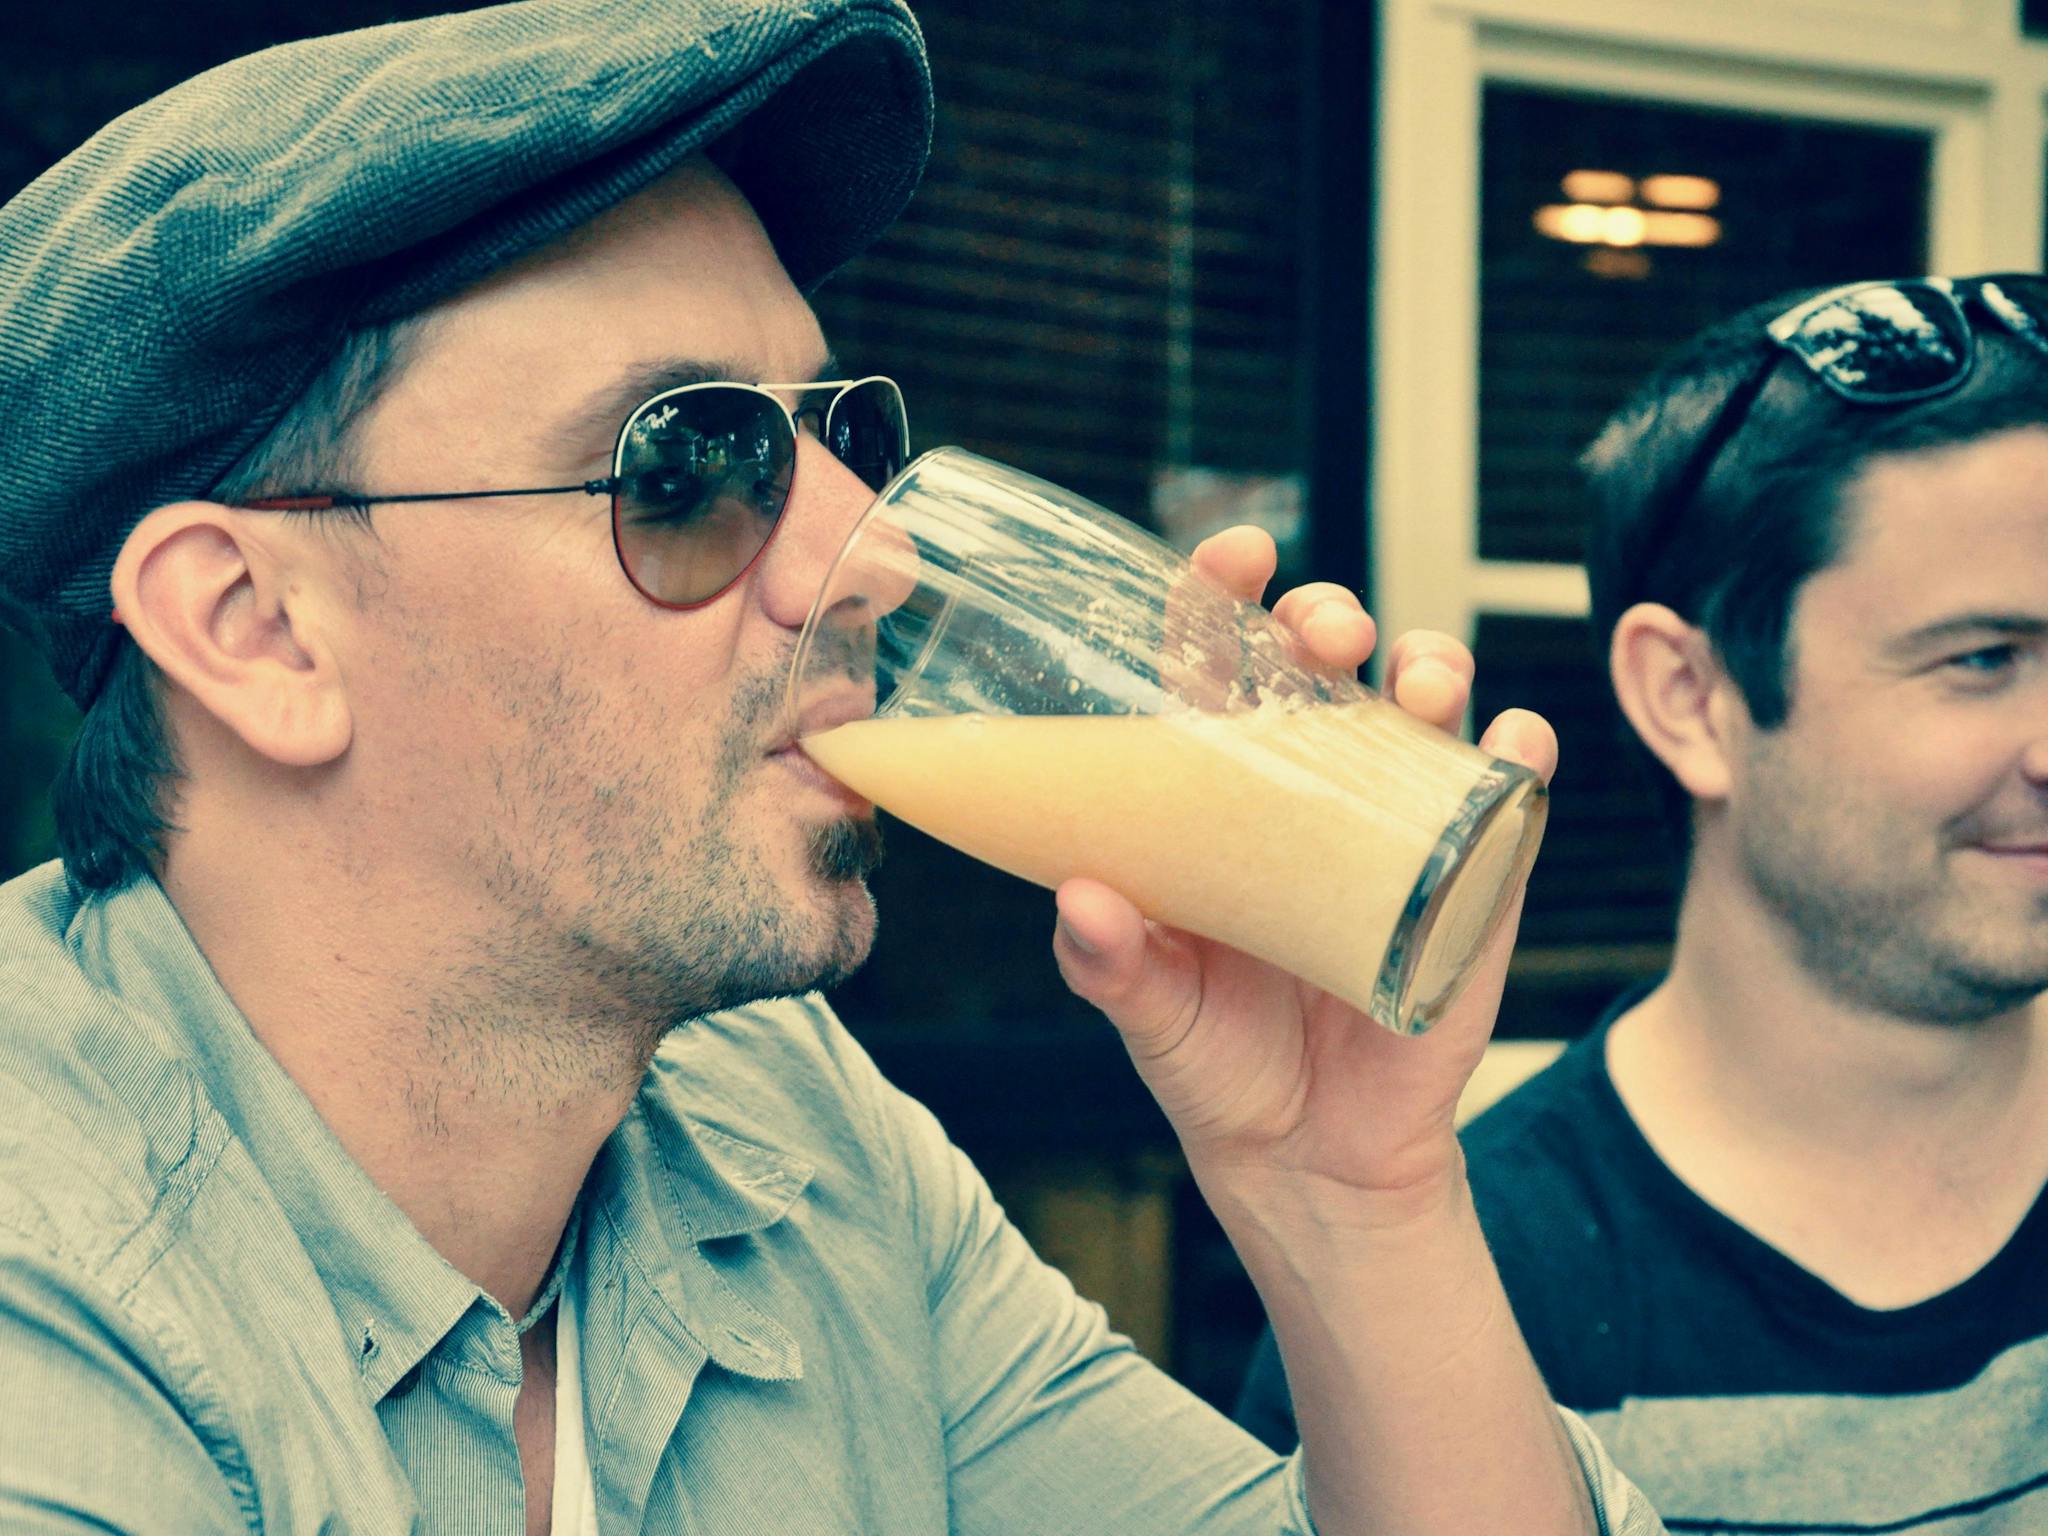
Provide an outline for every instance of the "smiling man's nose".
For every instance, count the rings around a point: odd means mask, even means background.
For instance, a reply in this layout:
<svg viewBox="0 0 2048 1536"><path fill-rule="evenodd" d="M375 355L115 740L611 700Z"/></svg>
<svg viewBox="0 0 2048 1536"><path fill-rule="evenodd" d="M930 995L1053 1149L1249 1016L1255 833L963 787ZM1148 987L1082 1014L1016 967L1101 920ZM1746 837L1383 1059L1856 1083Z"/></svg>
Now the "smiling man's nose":
<svg viewBox="0 0 2048 1536"><path fill-rule="evenodd" d="M2037 787L2048 787L2048 729L2036 734L2023 750L2020 761L2021 771L2029 783Z"/></svg>
<svg viewBox="0 0 2048 1536"><path fill-rule="evenodd" d="M800 437L794 481L782 524L760 570L760 597L765 610L778 623L792 629L800 628L823 588L833 564L860 519L874 499L874 491L811 436ZM883 611L901 601L901 591L890 595L876 591L874 598L888 597Z"/></svg>

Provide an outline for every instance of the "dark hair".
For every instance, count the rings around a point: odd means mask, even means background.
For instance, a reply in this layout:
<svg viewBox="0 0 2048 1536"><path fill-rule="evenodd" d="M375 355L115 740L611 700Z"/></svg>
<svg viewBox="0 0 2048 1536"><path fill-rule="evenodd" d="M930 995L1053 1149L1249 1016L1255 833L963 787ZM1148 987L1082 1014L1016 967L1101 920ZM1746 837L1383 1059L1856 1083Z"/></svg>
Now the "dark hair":
<svg viewBox="0 0 2048 1536"><path fill-rule="evenodd" d="M1964 386L1932 399L1899 406L1855 405L1838 396L1766 336L1766 324L1817 289L1771 299L1699 334L1672 356L1608 422L1580 460L1593 500L1587 559L1593 629L1602 662L1620 614L1639 601L1661 602L1704 631L1759 729L1782 726L1793 706L1790 616L1804 582L1836 560L1846 541L1846 493L1873 459L1966 442L2018 427L2048 423L2048 359L1972 312L1977 364ZM1666 505L1686 475L1692 455L1732 392L1768 362L1772 371L1749 411L1685 506ZM1689 839L1691 799L1652 758L1652 774L1682 848Z"/></svg>
<svg viewBox="0 0 2048 1536"><path fill-rule="evenodd" d="M155 665L124 632L102 689L86 711L50 792L59 847L67 876L79 889L116 891L161 866L165 834L176 830L172 801L182 771L162 706L162 677ZM349 333L330 360L264 438L225 473L207 495L228 502L311 489L344 488L354 475L352 429L400 366L422 322L415 317ZM355 509L303 515L345 520L368 529L369 513Z"/></svg>

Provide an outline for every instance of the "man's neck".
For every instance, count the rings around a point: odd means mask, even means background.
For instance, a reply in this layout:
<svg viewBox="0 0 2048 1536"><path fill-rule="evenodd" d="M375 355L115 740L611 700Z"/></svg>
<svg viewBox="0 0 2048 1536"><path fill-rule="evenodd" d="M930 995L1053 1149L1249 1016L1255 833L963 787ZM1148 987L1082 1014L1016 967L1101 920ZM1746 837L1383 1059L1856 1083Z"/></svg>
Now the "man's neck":
<svg viewBox="0 0 2048 1536"><path fill-rule="evenodd" d="M2048 1043L2041 1011L2031 1007L1972 1023L1920 1020L1865 1007L1805 969L1795 942L1759 904L1717 881L1689 882L1671 973L1663 985L1614 1025L1606 1059L1618 1093L1660 1157L1703 1198L1867 1306L1899 1306L1936 1294L1975 1272L2009 1237L2048 1177L2048 1117L2038 1112L2048 1087Z"/></svg>
<svg viewBox="0 0 2048 1536"><path fill-rule="evenodd" d="M405 913L389 905L351 902L346 892L271 891L261 900L174 857L162 880L168 894L252 1030L306 1095L345 1149L443 1257L518 1318L540 1292L580 1189L601 1145L625 1116L645 1074L649 1031L623 1030L591 1003L533 985L538 966L520 964L517 984L485 959L493 947L465 932L458 914Z"/></svg>

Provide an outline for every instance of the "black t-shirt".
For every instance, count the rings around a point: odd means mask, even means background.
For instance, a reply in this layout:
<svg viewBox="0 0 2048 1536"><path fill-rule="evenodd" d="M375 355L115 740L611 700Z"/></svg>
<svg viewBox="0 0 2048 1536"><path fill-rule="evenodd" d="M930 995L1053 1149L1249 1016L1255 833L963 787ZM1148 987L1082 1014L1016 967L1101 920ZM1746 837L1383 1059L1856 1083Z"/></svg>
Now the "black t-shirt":
<svg viewBox="0 0 2048 1536"><path fill-rule="evenodd" d="M1604 1067L1607 1030L1632 995L1561 1059L1472 1123L1463 1135L1477 1210L1530 1348L1556 1399L1583 1413L1675 1532L1983 1536L2048 1532L2048 1200L2039 1199L2006 1247L1975 1275L1947 1293L1903 1309L1876 1312L1859 1306L1693 1194L1656 1156L1624 1108ZM1255 1357L1238 1410L1239 1422L1282 1450L1296 1440L1270 1332Z"/></svg>

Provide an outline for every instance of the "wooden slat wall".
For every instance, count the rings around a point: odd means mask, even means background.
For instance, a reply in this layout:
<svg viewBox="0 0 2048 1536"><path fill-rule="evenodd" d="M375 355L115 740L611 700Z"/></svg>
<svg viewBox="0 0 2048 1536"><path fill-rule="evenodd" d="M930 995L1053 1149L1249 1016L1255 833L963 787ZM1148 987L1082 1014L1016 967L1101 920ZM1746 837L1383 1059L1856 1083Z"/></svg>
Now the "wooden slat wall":
<svg viewBox="0 0 2048 1536"><path fill-rule="evenodd" d="M893 372L905 386L917 448L956 442L1043 475L1143 521L1157 470L1176 461L1242 472L1307 473L1304 260L1310 5L1301 0L1092 3L1054 0L1027 13L977 0L920 3L940 101L933 159L923 188L899 225L815 297L829 336L849 368ZM1048 960L1046 896L894 825L890 858L875 882L885 921L873 960L834 1000L881 1051L914 1075L926 1041L1040 1035L1055 1054L1059 1041L1098 1027L1067 993Z"/></svg>
<svg viewBox="0 0 2048 1536"><path fill-rule="evenodd" d="M1260 472L1299 472L1306 456L1300 411L1302 106L1305 4L1292 0L1236 5L1139 0L1113 6L1058 0L1024 11L967 0L934 0L917 8L928 37L940 104L932 167L908 217L816 299L836 346L854 367L894 371L905 385L919 447L954 441L1045 475L1129 515L1145 517L1154 471L1170 462Z"/></svg>

